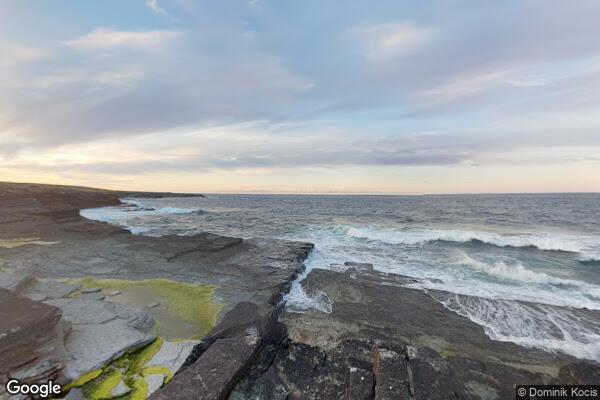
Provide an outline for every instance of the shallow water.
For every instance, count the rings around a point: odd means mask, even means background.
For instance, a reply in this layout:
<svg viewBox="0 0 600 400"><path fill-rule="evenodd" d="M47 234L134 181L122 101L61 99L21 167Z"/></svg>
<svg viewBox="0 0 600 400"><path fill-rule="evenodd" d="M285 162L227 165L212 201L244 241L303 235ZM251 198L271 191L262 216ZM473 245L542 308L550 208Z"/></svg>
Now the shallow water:
<svg viewBox="0 0 600 400"><path fill-rule="evenodd" d="M214 327L219 312L222 306L213 299L214 287L182 283L159 279L134 281L113 279L95 279L88 278L81 280L74 280L87 288L100 288L106 293L116 289L119 293L115 295L106 297L106 301L116 302L144 310L155 319L154 333L158 336L170 341L193 340L201 339Z"/></svg>
<svg viewBox="0 0 600 400"><path fill-rule="evenodd" d="M379 270L422 278L433 278L440 280L420 285L421 290L440 289L458 294L483 297L488 300L453 302L437 299L448 307L484 326L491 337L554 351L562 351L583 358L600 359L600 325L595 321L583 321L582 317L554 307L541 312L510 300L521 300L549 305L600 310L600 194L551 194L541 195L388 196L215 195L204 198L131 199L128 206L86 210L81 213L88 218L106 221L126 227L135 233L147 235L179 234L188 235L204 231L245 238L259 236L309 241L317 245L306 264L308 268L326 268L331 264L347 261L370 262ZM328 311L327 298L308 299L296 283L287 299L291 308L298 310L308 306Z"/></svg>

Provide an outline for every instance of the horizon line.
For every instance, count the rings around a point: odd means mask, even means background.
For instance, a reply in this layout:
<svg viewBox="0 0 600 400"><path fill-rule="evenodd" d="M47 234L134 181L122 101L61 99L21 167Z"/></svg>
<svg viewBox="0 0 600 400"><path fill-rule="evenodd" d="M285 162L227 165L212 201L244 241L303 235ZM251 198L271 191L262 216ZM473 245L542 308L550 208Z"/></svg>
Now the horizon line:
<svg viewBox="0 0 600 400"><path fill-rule="evenodd" d="M89 186L73 184L60 184L33 182L0 181L0 184L13 184L36 185L59 186L74 187L121 192L160 193L210 195L302 195L325 196L339 196L343 195L350 196L433 196L456 195L538 195L561 194L600 194L600 191L551 191L529 192L452 192L446 193L434 192L430 193L420 192L363 192L359 191L337 192L328 192L290 191L274 192L266 191L201 191L203 192L189 191L153 190L123 189L109 189L97 186Z"/></svg>

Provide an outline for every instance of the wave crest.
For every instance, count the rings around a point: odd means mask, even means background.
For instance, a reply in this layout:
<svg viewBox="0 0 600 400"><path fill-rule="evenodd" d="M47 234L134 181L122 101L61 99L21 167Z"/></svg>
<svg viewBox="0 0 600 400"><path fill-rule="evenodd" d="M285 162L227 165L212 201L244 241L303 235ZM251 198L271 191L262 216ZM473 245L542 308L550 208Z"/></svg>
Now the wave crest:
<svg viewBox="0 0 600 400"><path fill-rule="evenodd" d="M541 250L580 253L585 251L590 238L581 236L561 235L547 235L539 234L505 235L489 232L473 231L450 229L446 230L440 229L424 229L420 230L406 229L384 229L368 228L346 227L346 234L352 237L391 244L415 245L438 241L465 243L472 242L480 242L499 247L533 247Z"/></svg>
<svg viewBox="0 0 600 400"><path fill-rule="evenodd" d="M460 256L458 264L467 266L475 270L500 279L539 284L564 285L579 287L586 284L580 281L561 278L528 269L518 262L508 263L503 260L498 260L492 263L487 263L473 258L463 252L458 252Z"/></svg>

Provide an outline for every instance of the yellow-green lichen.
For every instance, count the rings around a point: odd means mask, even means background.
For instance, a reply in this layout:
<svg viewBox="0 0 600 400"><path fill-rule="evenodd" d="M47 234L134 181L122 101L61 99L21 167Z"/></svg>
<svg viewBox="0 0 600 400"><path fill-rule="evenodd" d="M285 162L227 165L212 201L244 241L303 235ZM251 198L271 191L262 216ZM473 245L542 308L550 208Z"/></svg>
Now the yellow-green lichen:
<svg viewBox="0 0 600 400"><path fill-rule="evenodd" d="M165 280L151 280L131 281L111 279L103 280L87 278L74 280L68 282L81 284L82 288L100 288L107 294L106 300L144 309L153 316L156 322L155 332L158 337L155 341L136 351L124 355L100 369L86 374L68 385L65 389L79 388L88 400L102 400L118 398L120 400L141 400L147 398L149 389L145 378L158 375L164 385L171 379L173 374L168 368L156 365L147 366L162 347L165 339L170 341L196 339L203 337L214 325L222 305L212 299L214 288L209 286L188 284ZM119 390L122 394L113 397L114 390L120 385L124 385L126 390ZM110 292L118 290L118 294L111 296ZM154 303L160 303L158 307L149 307ZM80 295L81 291L74 293L75 297Z"/></svg>
<svg viewBox="0 0 600 400"><path fill-rule="evenodd" d="M155 334L171 341L201 339L214 325L222 305L213 300L214 287L203 285L189 284L161 279L133 281L128 280L84 278L76 281L86 288L96 287L106 291L119 290L120 294L116 296L108 296L106 300L146 309L156 321ZM153 303L159 303L158 307L146 307Z"/></svg>
<svg viewBox="0 0 600 400"><path fill-rule="evenodd" d="M148 397L148 387L145 377L153 375L162 375L163 385L172 378L172 373L168 368L157 366L146 366L148 362L152 360L161 348L164 342L162 338L157 338L155 341L136 351L124 355L103 368L86 374L69 385L64 389L80 388L86 399L91 400L105 400L117 398L121 400L142 400ZM129 392L113 397L113 391L122 382Z"/></svg>
<svg viewBox="0 0 600 400"><path fill-rule="evenodd" d="M172 379L173 375L171 371L168 368L159 366L150 366L152 367L148 367L144 368L143 373L144 376L157 375L163 375L163 384L167 383Z"/></svg>
<svg viewBox="0 0 600 400"><path fill-rule="evenodd" d="M85 385L82 391L86 398L90 400L100 400L113 398L112 392L122 380L122 374L119 369L109 367L104 369L104 371L102 375L87 385Z"/></svg>
<svg viewBox="0 0 600 400"><path fill-rule="evenodd" d="M31 244L38 245L52 245L60 242L54 242L42 241L37 238L21 238L19 239L0 239L0 248L13 248Z"/></svg>
<svg viewBox="0 0 600 400"><path fill-rule="evenodd" d="M128 399L129 400L145 400L148 396L148 386L146 381L142 377L138 377L135 379L130 379L126 381L128 385L132 390Z"/></svg>
<svg viewBox="0 0 600 400"><path fill-rule="evenodd" d="M443 350L439 352L440 356L445 359L457 356L457 353L453 351L446 349Z"/></svg>
<svg viewBox="0 0 600 400"><path fill-rule="evenodd" d="M80 387L93 380L100 376L103 372L103 369L99 369L88 372L84 374L67 385L65 386L63 390L67 391L71 389L71 388Z"/></svg>
<svg viewBox="0 0 600 400"><path fill-rule="evenodd" d="M128 374L141 374L145 366L156 354L161 348L164 342L162 338L159 337L150 344L135 352L129 355L129 359Z"/></svg>

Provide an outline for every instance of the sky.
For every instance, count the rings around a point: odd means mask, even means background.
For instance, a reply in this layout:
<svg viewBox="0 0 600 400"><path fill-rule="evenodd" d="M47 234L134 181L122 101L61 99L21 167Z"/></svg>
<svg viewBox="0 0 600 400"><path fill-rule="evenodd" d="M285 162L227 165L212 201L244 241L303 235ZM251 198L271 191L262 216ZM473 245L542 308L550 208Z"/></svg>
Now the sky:
<svg viewBox="0 0 600 400"><path fill-rule="evenodd" d="M100 2L1 0L0 5L0 180L81 185L130 190L261 193L389 193L599 192L600 185L600 1L593 0L495 1L334 1L324 0L280 1L104 0Z"/></svg>

